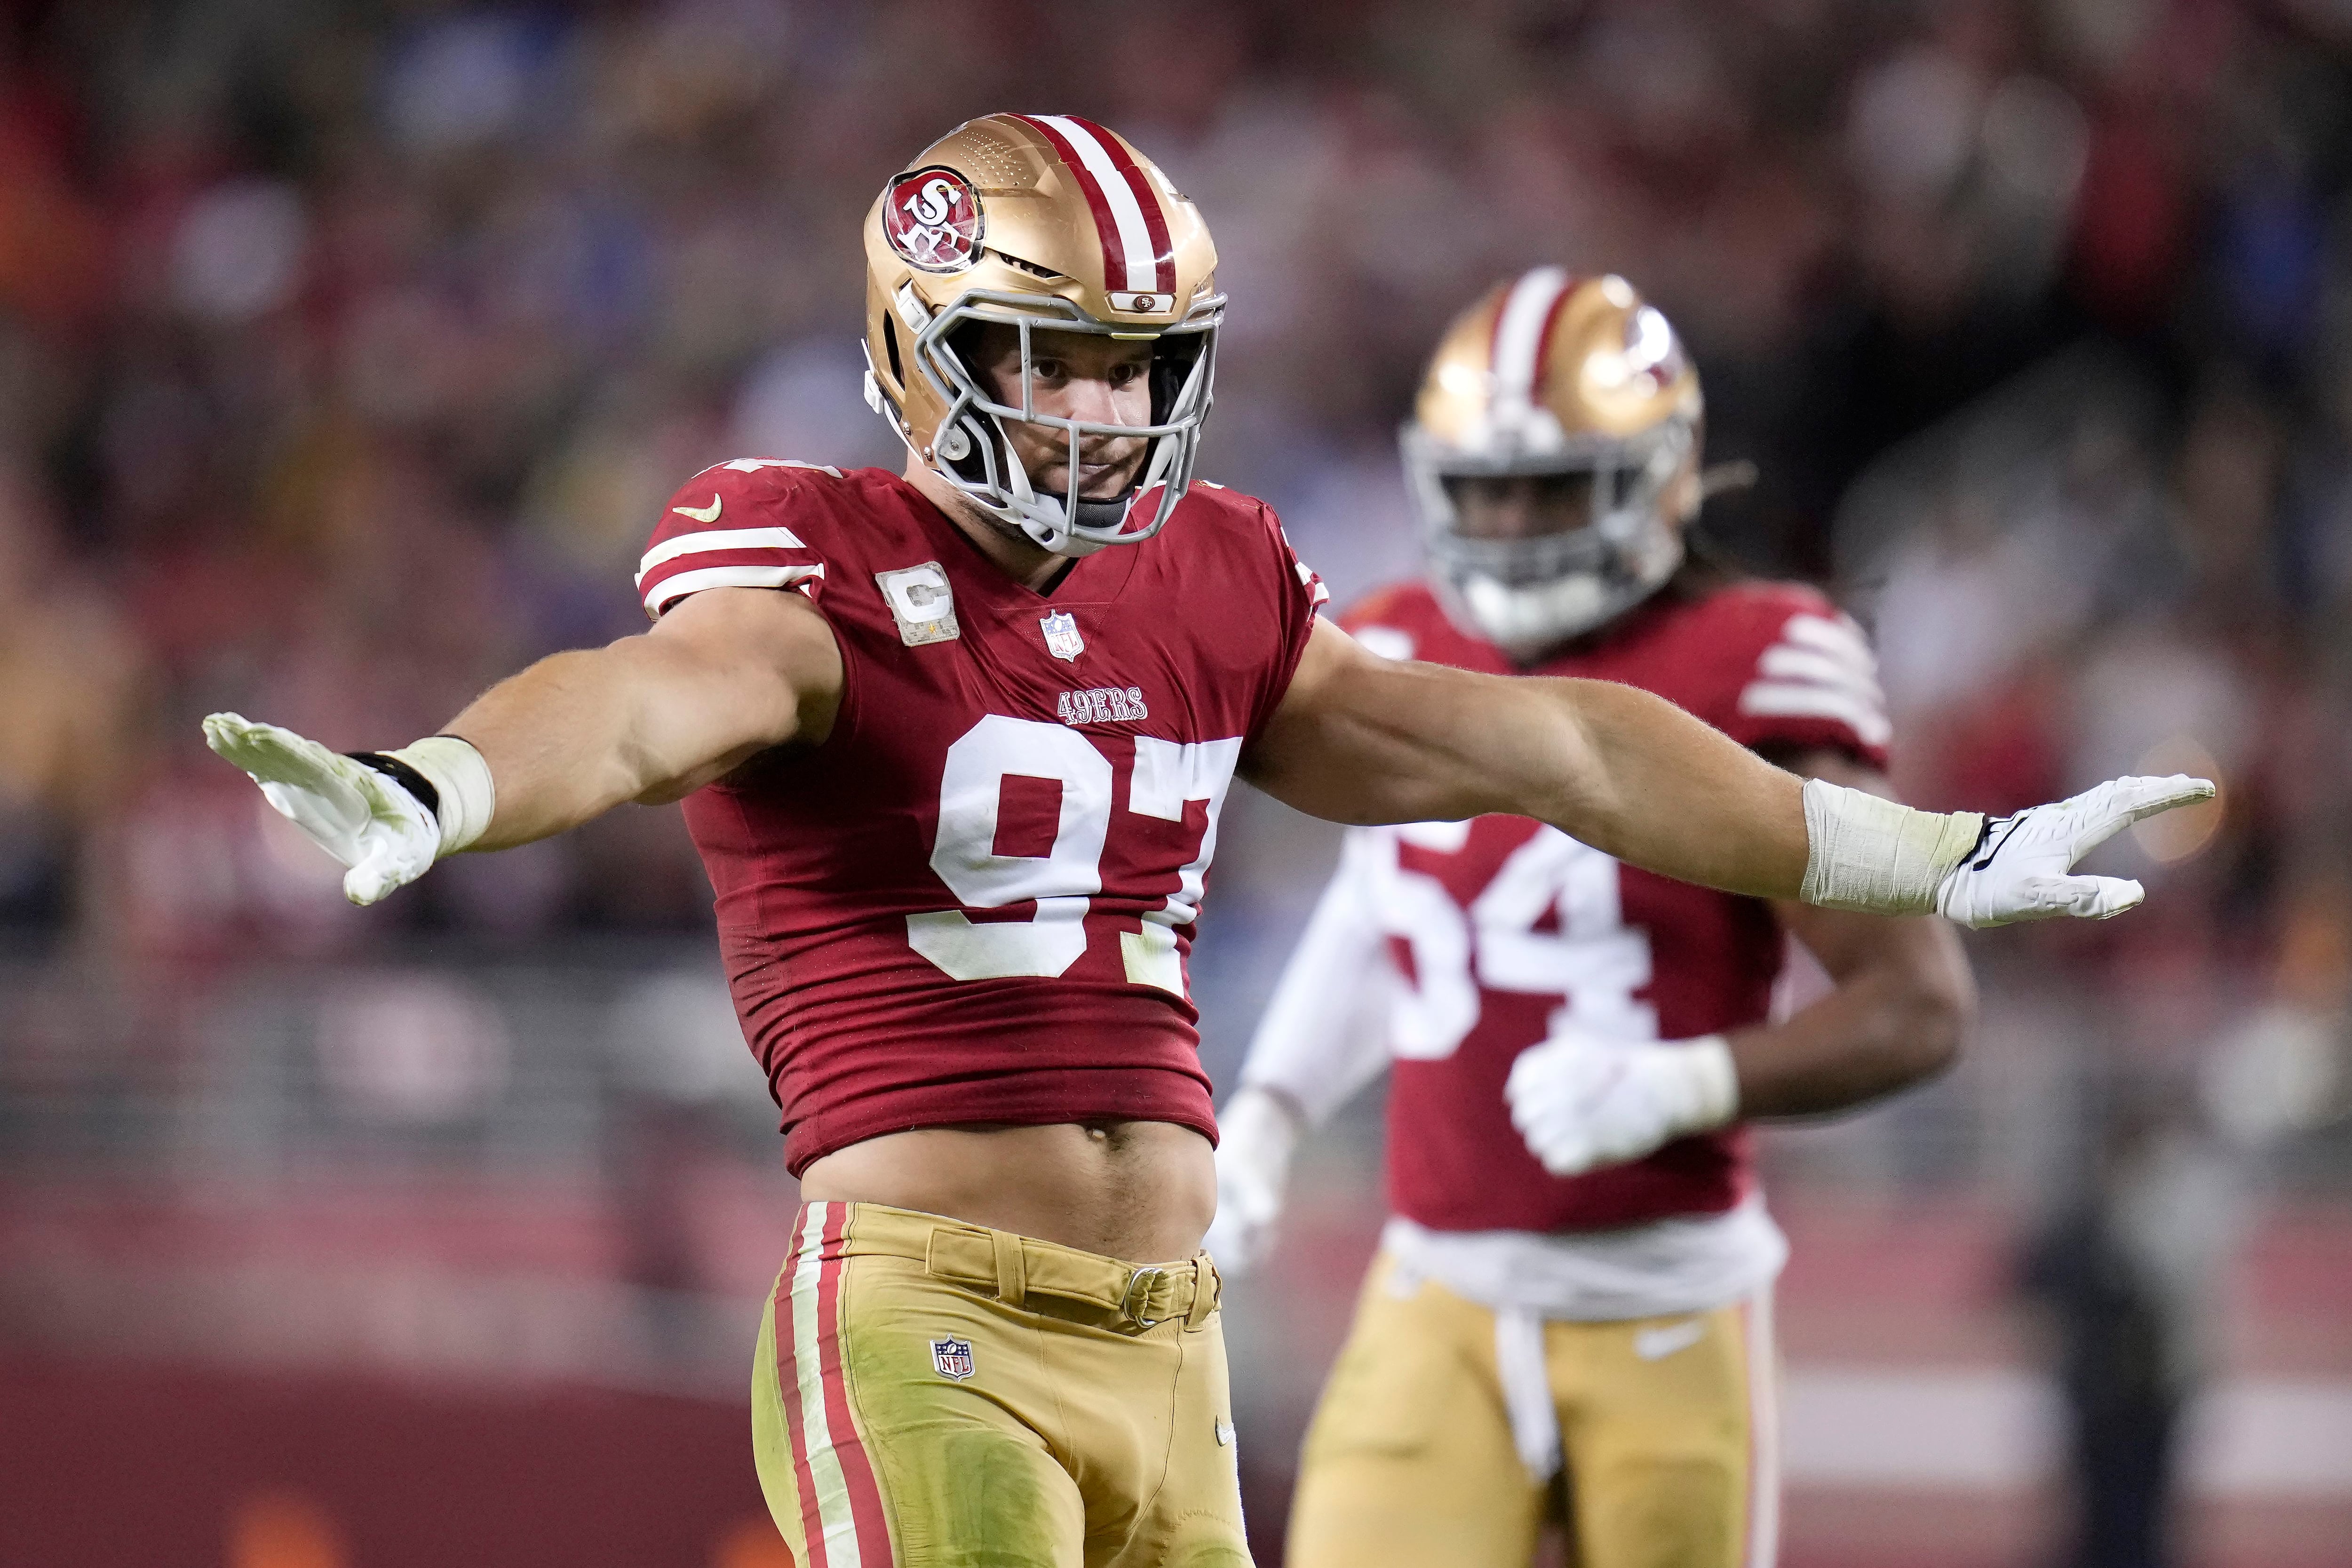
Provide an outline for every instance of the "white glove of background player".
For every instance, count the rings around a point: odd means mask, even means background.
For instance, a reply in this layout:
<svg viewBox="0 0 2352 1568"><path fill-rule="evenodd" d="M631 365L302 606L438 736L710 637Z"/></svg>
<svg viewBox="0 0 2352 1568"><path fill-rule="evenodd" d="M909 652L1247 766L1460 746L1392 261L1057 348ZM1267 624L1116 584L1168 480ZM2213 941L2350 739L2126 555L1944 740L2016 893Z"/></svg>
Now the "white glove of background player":
<svg viewBox="0 0 2352 1568"><path fill-rule="evenodd" d="M1275 1222L1282 1205L1289 1163L1301 1130L1299 1119L1279 1098L1265 1089L1244 1086L1218 1114L1219 1144L1215 1153L1218 1195L1218 1210L1202 1244L1221 1272L1238 1277L1255 1268L1269 1250Z"/></svg>
<svg viewBox="0 0 2352 1568"><path fill-rule="evenodd" d="M1504 1091L1514 1123L1536 1158L1554 1175L1563 1177L1641 1158L1677 1137L1722 1126L1738 1109L1737 1076L1727 1045L1719 1035L1676 1042L1635 1041L1597 1035L1569 1026L1517 1055Z"/></svg>
<svg viewBox="0 0 2352 1568"><path fill-rule="evenodd" d="M2185 775L2116 779L2063 801L2036 806L1989 823L1978 846L1945 876L1934 894L1937 911L1961 925L1980 928L2058 915L2105 920L2136 907L2145 896L2141 883L2132 879L2070 874L2075 862L2124 827L2151 815L2212 797L2213 784Z"/></svg>
<svg viewBox="0 0 2352 1568"><path fill-rule="evenodd" d="M281 727L247 721L236 713L215 713L204 720L205 735L212 750L255 779L269 804L347 868L343 889L352 903L367 906L423 874L442 852L445 834L436 817L415 795L386 774Z"/></svg>

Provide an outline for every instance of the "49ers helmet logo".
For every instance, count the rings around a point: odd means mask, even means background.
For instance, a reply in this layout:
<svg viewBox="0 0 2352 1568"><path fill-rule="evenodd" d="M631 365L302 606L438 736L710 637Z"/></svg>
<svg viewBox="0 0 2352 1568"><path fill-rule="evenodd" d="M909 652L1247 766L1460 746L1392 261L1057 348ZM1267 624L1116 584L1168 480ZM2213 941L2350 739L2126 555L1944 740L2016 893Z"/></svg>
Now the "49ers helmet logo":
<svg viewBox="0 0 2352 1568"><path fill-rule="evenodd" d="M979 198L967 181L951 168L930 166L898 175L889 183L883 203L884 229L894 249L914 266L926 271L954 272L971 267L978 254L983 228Z"/></svg>

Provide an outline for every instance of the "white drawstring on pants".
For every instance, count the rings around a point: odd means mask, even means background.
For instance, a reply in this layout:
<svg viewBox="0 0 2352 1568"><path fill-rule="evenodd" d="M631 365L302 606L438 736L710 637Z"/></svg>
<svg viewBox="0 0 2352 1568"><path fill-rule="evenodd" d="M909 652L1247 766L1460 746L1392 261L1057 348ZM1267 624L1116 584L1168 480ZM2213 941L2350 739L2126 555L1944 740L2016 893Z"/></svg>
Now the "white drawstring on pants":
<svg viewBox="0 0 2352 1568"><path fill-rule="evenodd" d="M1544 1317L1528 1309L1507 1307L1495 1310L1496 1346L1498 1378L1517 1454L1538 1485L1547 1485L1562 1468L1562 1441L1547 1367Z"/></svg>

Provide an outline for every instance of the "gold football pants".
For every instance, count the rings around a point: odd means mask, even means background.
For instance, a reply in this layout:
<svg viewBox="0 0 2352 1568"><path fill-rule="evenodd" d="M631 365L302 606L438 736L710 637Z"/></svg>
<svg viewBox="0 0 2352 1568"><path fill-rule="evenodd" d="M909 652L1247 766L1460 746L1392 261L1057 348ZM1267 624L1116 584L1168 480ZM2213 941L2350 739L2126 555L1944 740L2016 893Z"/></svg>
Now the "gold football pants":
<svg viewBox="0 0 2352 1568"><path fill-rule="evenodd" d="M1526 1568L1556 1492L1522 1460L1498 1364L1497 1315L1430 1281L1410 1279L1384 1254L1368 1278L1350 1337L1332 1373L1307 1436L1290 1524L1286 1561L1295 1568ZM1540 1325L1540 1378L1548 1386L1566 1480L1568 1526L1577 1568L1770 1568L1778 1504L1768 1294L1698 1314L1603 1322L1550 1321Z"/></svg>
<svg viewBox="0 0 2352 1568"><path fill-rule="evenodd" d="M1151 1268L929 1215L870 1204L805 1204L760 1332L752 1386L757 1469L772 1516L803 1568L1248 1568L1215 1273L1207 1258Z"/></svg>

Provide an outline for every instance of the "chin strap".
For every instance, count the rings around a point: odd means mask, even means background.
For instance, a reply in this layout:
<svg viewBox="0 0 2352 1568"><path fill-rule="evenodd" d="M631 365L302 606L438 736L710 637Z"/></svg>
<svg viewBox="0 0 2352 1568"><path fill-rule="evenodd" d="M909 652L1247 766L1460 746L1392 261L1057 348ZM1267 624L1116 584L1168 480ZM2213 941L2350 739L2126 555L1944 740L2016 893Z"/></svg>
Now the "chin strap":
<svg viewBox="0 0 2352 1568"><path fill-rule="evenodd" d="M1139 492L1132 487L1116 499L1101 500L1080 499L1074 505L1065 500L1066 509L1071 510L1076 525L1098 529L1116 529L1123 523Z"/></svg>
<svg viewBox="0 0 2352 1568"><path fill-rule="evenodd" d="M1034 500L1049 503L1061 510L1067 522L1057 543L1045 543L1017 523L1011 525L1028 542L1066 558L1078 559L1101 550L1104 541L1084 537L1074 531L1078 527L1116 530L1124 522L1139 491L1132 488L1116 499L1098 500L1080 499L1073 506L1065 494L1047 491L1034 491Z"/></svg>

